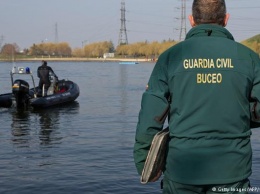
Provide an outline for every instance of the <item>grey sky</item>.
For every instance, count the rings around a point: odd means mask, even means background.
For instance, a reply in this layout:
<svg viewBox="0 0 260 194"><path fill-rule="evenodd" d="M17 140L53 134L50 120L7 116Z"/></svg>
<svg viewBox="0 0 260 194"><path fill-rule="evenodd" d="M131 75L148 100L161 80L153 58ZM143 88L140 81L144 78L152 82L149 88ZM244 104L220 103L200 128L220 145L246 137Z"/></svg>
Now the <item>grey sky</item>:
<svg viewBox="0 0 260 194"><path fill-rule="evenodd" d="M119 37L121 0L0 0L0 36L4 37L3 43L16 43L21 49L28 48L35 43L37 44L43 41L50 42L55 42L55 25L57 22L58 42L68 42L72 48L81 47L83 40L86 44L101 41L112 41L116 47ZM181 14L180 9L182 0L125 0L126 8L126 25L129 44L140 41L159 41L171 39L179 40L179 30L181 26L180 19ZM241 41L255 35L260 34L260 26L258 21L260 20L260 0L226 0L228 11L231 15L227 28L234 36L237 41ZM192 0L187 0L187 17L191 12L191 8ZM186 26L189 31L190 25L187 19Z"/></svg>

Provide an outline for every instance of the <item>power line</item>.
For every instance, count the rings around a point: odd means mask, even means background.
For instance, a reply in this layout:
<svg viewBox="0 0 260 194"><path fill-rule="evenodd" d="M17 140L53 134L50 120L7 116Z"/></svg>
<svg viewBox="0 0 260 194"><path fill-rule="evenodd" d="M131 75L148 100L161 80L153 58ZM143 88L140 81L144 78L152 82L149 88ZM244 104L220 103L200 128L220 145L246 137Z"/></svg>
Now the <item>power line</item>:
<svg viewBox="0 0 260 194"><path fill-rule="evenodd" d="M149 20L149 22L138 20L128 20L128 22L131 22L137 24L137 23L142 24L149 24L155 26L155 25L158 26L173 27L167 23L167 24L160 23L150 22Z"/></svg>
<svg viewBox="0 0 260 194"><path fill-rule="evenodd" d="M230 7L227 9L259 9L260 7L259 6L257 7Z"/></svg>

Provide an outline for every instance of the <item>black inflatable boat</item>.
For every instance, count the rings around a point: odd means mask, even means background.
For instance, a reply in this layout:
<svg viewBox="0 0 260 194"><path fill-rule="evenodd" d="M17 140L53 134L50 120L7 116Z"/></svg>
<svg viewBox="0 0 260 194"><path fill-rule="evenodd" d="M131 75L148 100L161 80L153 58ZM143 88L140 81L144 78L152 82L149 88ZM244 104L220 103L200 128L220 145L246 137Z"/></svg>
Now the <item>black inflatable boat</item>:
<svg viewBox="0 0 260 194"><path fill-rule="evenodd" d="M59 80L57 83L57 88L54 90L56 90L53 94L49 95L43 96L34 98L31 98L29 101L30 105L35 108L42 108L51 106L58 105L74 101L79 95L79 88L77 84L71 81L67 80Z"/></svg>
<svg viewBox="0 0 260 194"><path fill-rule="evenodd" d="M54 76L50 77L52 82L51 85L47 91L39 93L39 91L46 91L43 89L39 90L38 86L36 88L33 76L29 68L18 67L18 68L13 69L11 73L10 72L11 77L12 87L12 93L9 93L0 95L0 107L10 108L9 107L25 108L30 106L34 108L44 108L63 104L71 102L75 100L79 96L80 92L79 88L77 84L69 80L56 80ZM32 79L33 87L29 90L29 85L27 81L20 79L13 81L14 74L25 75L30 75Z"/></svg>

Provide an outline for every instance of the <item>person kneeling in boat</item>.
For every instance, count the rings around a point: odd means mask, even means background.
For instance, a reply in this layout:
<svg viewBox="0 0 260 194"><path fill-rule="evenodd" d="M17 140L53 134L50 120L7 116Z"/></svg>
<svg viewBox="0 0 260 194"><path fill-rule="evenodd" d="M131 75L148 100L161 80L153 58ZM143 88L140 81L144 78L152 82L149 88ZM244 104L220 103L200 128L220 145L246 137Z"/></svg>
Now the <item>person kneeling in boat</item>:
<svg viewBox="0 0 260 194"><path fill-rule="evenodd" d="M51 75L53 75L55 79L53 81L58 79L57 75L56 75L51 67L47 65L47 61L42 61L42 65L38 67L37 72L37 76L38 76L40 80L39 81L38 94L39 96L43 96L47 95L47 92L52 83L50 79L51 77ZM55 92L53 91L49 91L53 94Z"/></svg>

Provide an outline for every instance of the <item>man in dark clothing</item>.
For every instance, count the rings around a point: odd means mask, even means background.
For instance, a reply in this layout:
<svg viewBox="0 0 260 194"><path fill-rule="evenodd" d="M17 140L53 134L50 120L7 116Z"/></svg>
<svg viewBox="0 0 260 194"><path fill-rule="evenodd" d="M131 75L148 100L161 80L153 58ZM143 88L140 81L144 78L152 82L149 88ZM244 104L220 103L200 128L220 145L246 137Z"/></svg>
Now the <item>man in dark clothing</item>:
<svg viewBox="0 0 260 194"><path fill-rule="evenodd" d="M163 194L195 194L232 193L246 194L250 190L248 177L251 175L252 157L250 121L260 122L260 60L257 54L243 45L234 41L232 34L225 27L230 16L226 12L225 0L194 0L192 8L192 14L189 18L192 28L186 36L185 40L165 51L159 58L150 77L147 88L142 97L141 108L135 136L134 159L138 173L141 174L154 135L163 128L163 123L156 120L170 104L168 119L170 136L163 182ZM161 176L160 172L152 182L157 180Z"/></svg>
<svg viewBox="0 0 260 194"><path fill-rule="evenodd" d="M46 92L50 86L51 84L50 77L50 73L52 73L57 79L57 77L53 70L50 66L47 66L47 61L42 61L42 65L38 67L37 74L38 77L40 78L39 83L39 89L38 93L42 94L41 93L44 85L44 91L45 89L44 93L46 94Z"/></svg>

